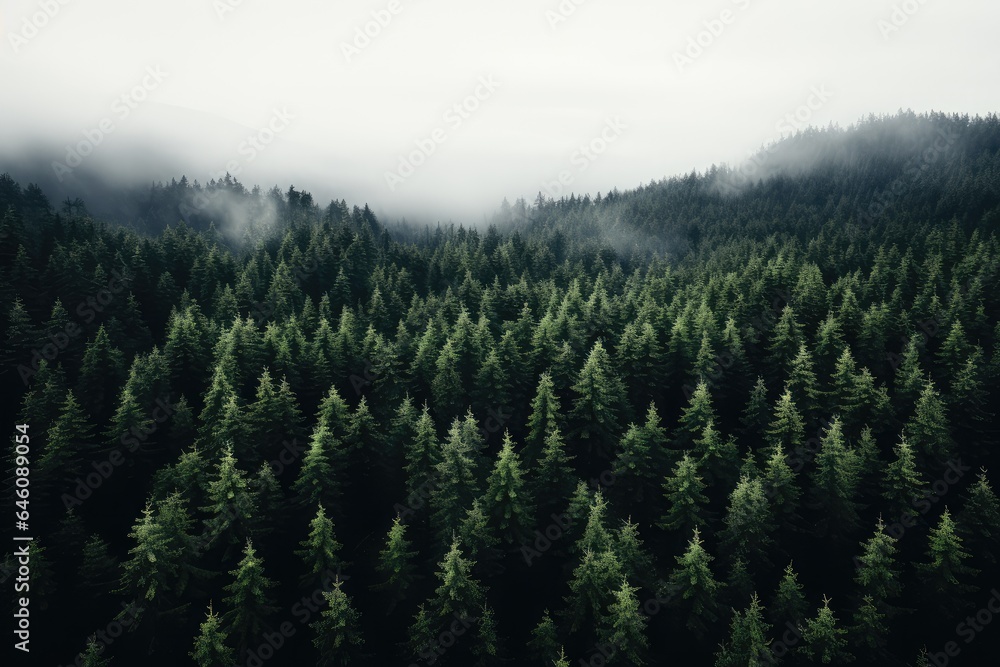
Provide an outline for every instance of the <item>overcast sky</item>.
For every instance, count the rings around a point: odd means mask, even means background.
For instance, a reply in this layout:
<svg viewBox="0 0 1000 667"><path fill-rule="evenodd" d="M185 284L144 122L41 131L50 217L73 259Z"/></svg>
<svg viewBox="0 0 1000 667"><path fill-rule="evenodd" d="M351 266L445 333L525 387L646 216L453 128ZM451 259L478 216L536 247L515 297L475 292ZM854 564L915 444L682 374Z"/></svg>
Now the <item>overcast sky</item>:
<svg viewBox="0 0 1000 667"><path fill-rule="evenodd" d="M80 165L62 174L71 184L77 169L106 169L131 178L186 176L202 182L234 165L243 183L310 189L321 201L337 195L395 216L479 219L503 198L532 197L563 176L566 191L605 192L724 162L735 163L792 128L787 113L810 123L848 125L868 113L941 110L984 114L998 111L1000 3L977 0L841 0L835 3L810 0L416 0L174 0L154 3L122 0L6 0L0 10L0 84L0 151L7 167L14 158L68 163L67 144L96 143Z"/></svg>

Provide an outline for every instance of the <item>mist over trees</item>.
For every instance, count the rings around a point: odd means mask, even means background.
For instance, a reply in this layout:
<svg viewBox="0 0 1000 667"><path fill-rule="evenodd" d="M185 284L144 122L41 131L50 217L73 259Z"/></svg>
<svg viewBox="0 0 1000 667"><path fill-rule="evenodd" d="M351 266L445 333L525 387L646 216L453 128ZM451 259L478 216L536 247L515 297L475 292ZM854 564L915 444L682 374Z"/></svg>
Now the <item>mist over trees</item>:
<svg viewBox="0 0 1000 667"><path fill-rule="evenodd" d="M970 661L997 641L999 629L962 625L995 596L1000 517L995 481L1000 352L1000 120L903 112L789 137L740 166L720 167L610 193L504 200L488 224L417 226L379 220L368 205L318 201L296 188L249 189L235 180L157 183L142 193L128 226L94 220L82 199L51 203L39 187L0 175L0 278L3 399L31 434L33 648L48 664L175 665L690 665L937 664L949 641ZM14 455L6 451L7 497L14 504ZM17 560L6 557L0 578L13 578Z"/></svg>

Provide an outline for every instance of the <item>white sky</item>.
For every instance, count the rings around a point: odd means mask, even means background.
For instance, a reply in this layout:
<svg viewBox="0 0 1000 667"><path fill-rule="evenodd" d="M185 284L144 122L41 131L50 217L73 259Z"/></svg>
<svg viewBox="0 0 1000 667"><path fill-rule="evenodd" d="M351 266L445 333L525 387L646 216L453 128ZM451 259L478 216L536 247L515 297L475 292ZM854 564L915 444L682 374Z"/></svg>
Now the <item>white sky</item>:
<svg viewBox="0 0 1000 667"><path fill-rule="evenodd" d="M604 192L723 162L738 162L756 148L778 137L777 122L806 102L812 88L824 87L832 96L809 115L811 124L849 124L869 113L891 113L900 108L986 113L1000 111L999 3L983 0L841 0L835 3L812 0L397 0L400 12L348 63L341 48L391 0L173 0L166 2L114 0L7 0L0 11L0 154L64 161L66 146L109 117L115 128L84 162L85 168L110 168L129 175L180 176L204 182L233 159L241 162L241 182L309 188L320 200L341 196L395 216L479 219L505 196L530 198L566 169L575 192ZM384 176L438 126L448 139L393 192ZM270 120L275 108L296 116L276 141L248 162L240 144ZM124 119L112 110L115 99L142 82L146 68L159 66L169 76ZM442 114L476 90L478 78L492 76L501 86L456 128ZM573 156L616 116L628 127L582 172ZM725 10L730 21L695 60L679 71L673 57ZM10 41L48 3L59 9L31 39ZM878 26L904 4L914 14L886 37ZM563 6L576 9L553 29L547 14ZM220 18L218 6L236 4Z"/></svg>

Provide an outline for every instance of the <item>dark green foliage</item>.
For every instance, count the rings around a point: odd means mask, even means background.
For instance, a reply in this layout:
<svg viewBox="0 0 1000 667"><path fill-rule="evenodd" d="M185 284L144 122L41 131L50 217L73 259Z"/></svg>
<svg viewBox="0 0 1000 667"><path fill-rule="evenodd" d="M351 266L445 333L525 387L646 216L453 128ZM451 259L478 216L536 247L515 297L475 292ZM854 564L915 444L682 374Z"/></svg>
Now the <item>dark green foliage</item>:
<svg viewBox="0 0 1000 667"><path fill-rule="evenodd" d="M416 578L416 568L414 562L417 552L411 549L411 543L406 537L406 525L396 516L387 535L384 548L380 552L377 568L384 580L374 588L391 592L393 605L406 597L407 591Z"/></svg>
<svg viewBox="0 0 1000 667"><path fill-rule="evenodd" d="M770 664L771 652L770 646L771 640L768 635L772 627L764 619L763 613L764 609L760 604L758 597L755 593L751 598L750 605L744 611L735 611L731 623L729 641L722 645L716 656L715 667L763 667Z"/></svg>
<svg viewBox="0 0 1000 667"><path fill-rule="evenodd" d="M571 439L581 441L588 451L598 450L604 452L608 451L621 429L621 420L625 411L625 387L613 369L611 359L599 340L591 350L572 388L574 393L573 408L570 414L570 420L574 425L571 435Z"/></svg>
<svg viewBox="0 0 1000 667"><path fill-rule="evenodd" d="M648 640L644 632L649 619L640 611L640 602L635 593L640 589L628 585L627 581L623 580L620 586L615 590L613 600L608 606L608 612L599 627L598 638L601 643L612 648L612 654L608 664L613 665L634 665L638 666L647 664L643 657L648 648Z"/></svg>
<svg viewBox="0 0 1000 667"><path fill-rule="evenodd" d="M676 530L685 533L707 522L705 507L709 501L703 492L706 487L699 474L699 463L685 453L663 485L664 495L670 508L660 521L660 525L666 530Z"/></svg>
<svg viewBox="0 0 1000 667"><path fill-rule="evenodd" d="M286 642L269 664L429 664L462 666L679 663L732 665L881 664L939 656L943 632L983 604L1000 548L1000 506L984 471L997 465L995 397L1000 394L1000 269L997 118L901 113L784 138L768 152L768 168L751 178L728 166L657 181L632 190L508 202L484 225L382 223L368 206L318 205L309 192L247 189L230 175L202 184L182 179L118 197L126 227L91 219L82 200L51 207L39 189L0 175L0 341L4 398L31 435L26 463L12 446L4 455L9 504L18 502L16 468L30 467L31 601L38 664L61 664L71 657L44 634L56 627L77 650L121 601L141 606L120 642L79 659L94 664L240 664L285 622L314 625ZM932 163L923 158L935 140L956 138ZM87 311L113 278L125 287ZM0 563L0 579L15 577L17 560ZM837 607L819 600L837 591Z"/></svg>
<svg viewBox="0 0 1000 667"><path fill-rule="evenodd" d="M233 649L227 645L228 636L223 629L219 615L214 612L210 603L205 620L200 627L200 633L196 638L190 656L199 667L232 667L236 664Z"/></svg>
<svg viewBox="0 0 1000 667"><path fill-rule="evenodd" d="M838 626L838 621L829 605L830 600L824 596L823 601L823 606L819 608L816 617L807 620L802 630L803 644L799 651L805 656L819 664L830 664L839 665L851 662L855 659L848 649L848 642L845 636L848 630Z"/></svg>
<svg viewBox="0 0 1000 667"><path fill-rule="evenodd" d="M326 606L321 613L319 620L311 625L316 634L313 643L320 652L320 660L317 664L324 667L337 666L345 666L359 662L359 649L366 643L360 629L360 614L354 607L350 598L342 589L342 581L337 580L333 585L333 590L324 592Z"/></svg>
<svg viewBox="0 0 1000 667"><path fill-rule="evenodd" d="M509 434L505 434L503 444L494 467L487 481L482 503L484 513L488 517L491 533L507 544L515 544L521 541L528 533L531 526L534 509L521 468L520 461Z"/></svg>
<svg viewBox="0 0 1000 667"><path fill-rule="evenodd" d="M230 594L224 600L229 610L222 617L228 633L234 637L240 647L239 655L250 641L258 636L268 623L268 618L276 612L269 590L275 586L274 582L266 577L262 560L258 556L249 540L243 552L243 557L236 569L229 572L234 580L222 589Z"/></svg>
<svg viewBox="0 0 1000 667"><path fill-rule="evenodd" d="M337 554L342 545L335 538L333 521L326 516L322 503L318 507L316 515L310 523L308 537L299 544L303 548L295 552L306 564L307 570L304 578L308 582L316 583L339 569L340 560Z"/></svg>
<svg viewBox="0 0 1000 667"><path fill-rule="evenodd" d="M698 636L702 636L711 624L717 621L719 609L718 594L723 585L716 580L709 566L714 557L705 550L698 529L695 528L684 554L676 557L677 564L670 576L670 585L678 591L685 602L685 610L687 618L686 626Z"/></svg>

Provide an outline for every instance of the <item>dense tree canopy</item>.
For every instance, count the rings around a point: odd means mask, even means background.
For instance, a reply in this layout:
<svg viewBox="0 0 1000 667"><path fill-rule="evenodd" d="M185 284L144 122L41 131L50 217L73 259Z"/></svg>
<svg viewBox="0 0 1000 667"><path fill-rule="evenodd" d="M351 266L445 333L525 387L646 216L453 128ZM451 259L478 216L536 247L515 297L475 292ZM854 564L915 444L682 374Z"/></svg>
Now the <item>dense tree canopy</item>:
<svg viewBox="0 0 1000 667"><path fill-rule="evenodd" d="M424 228L380 221L371 210L335 200L323 209L305 191L249 190L230 176L207 183L154 184L145 195L142 222L127 228L92 220L82 205L52 208L38 189L0 175L1 389L32 437L32 616L46 664L158 664L233 665L274 652L273 664L568 665L711 664L874 664L940 652L958 623L985 603L995 583L1000 509L994 489L997 433L993 406L1000 391L1000 124L997 118L903 114L788 137L766 155L767 175L725 167L602 195L515 202L481 227L445 224ZM239 219L191 205L199 196L222 191L241 203ZM90 637L116 619L130 630L112 643ZM939 135L955 139L935 163L920 158ZM8 496L15 502L11 452L6 454ZM813 156L801 170L785 166L802 154Z"/></svg>

